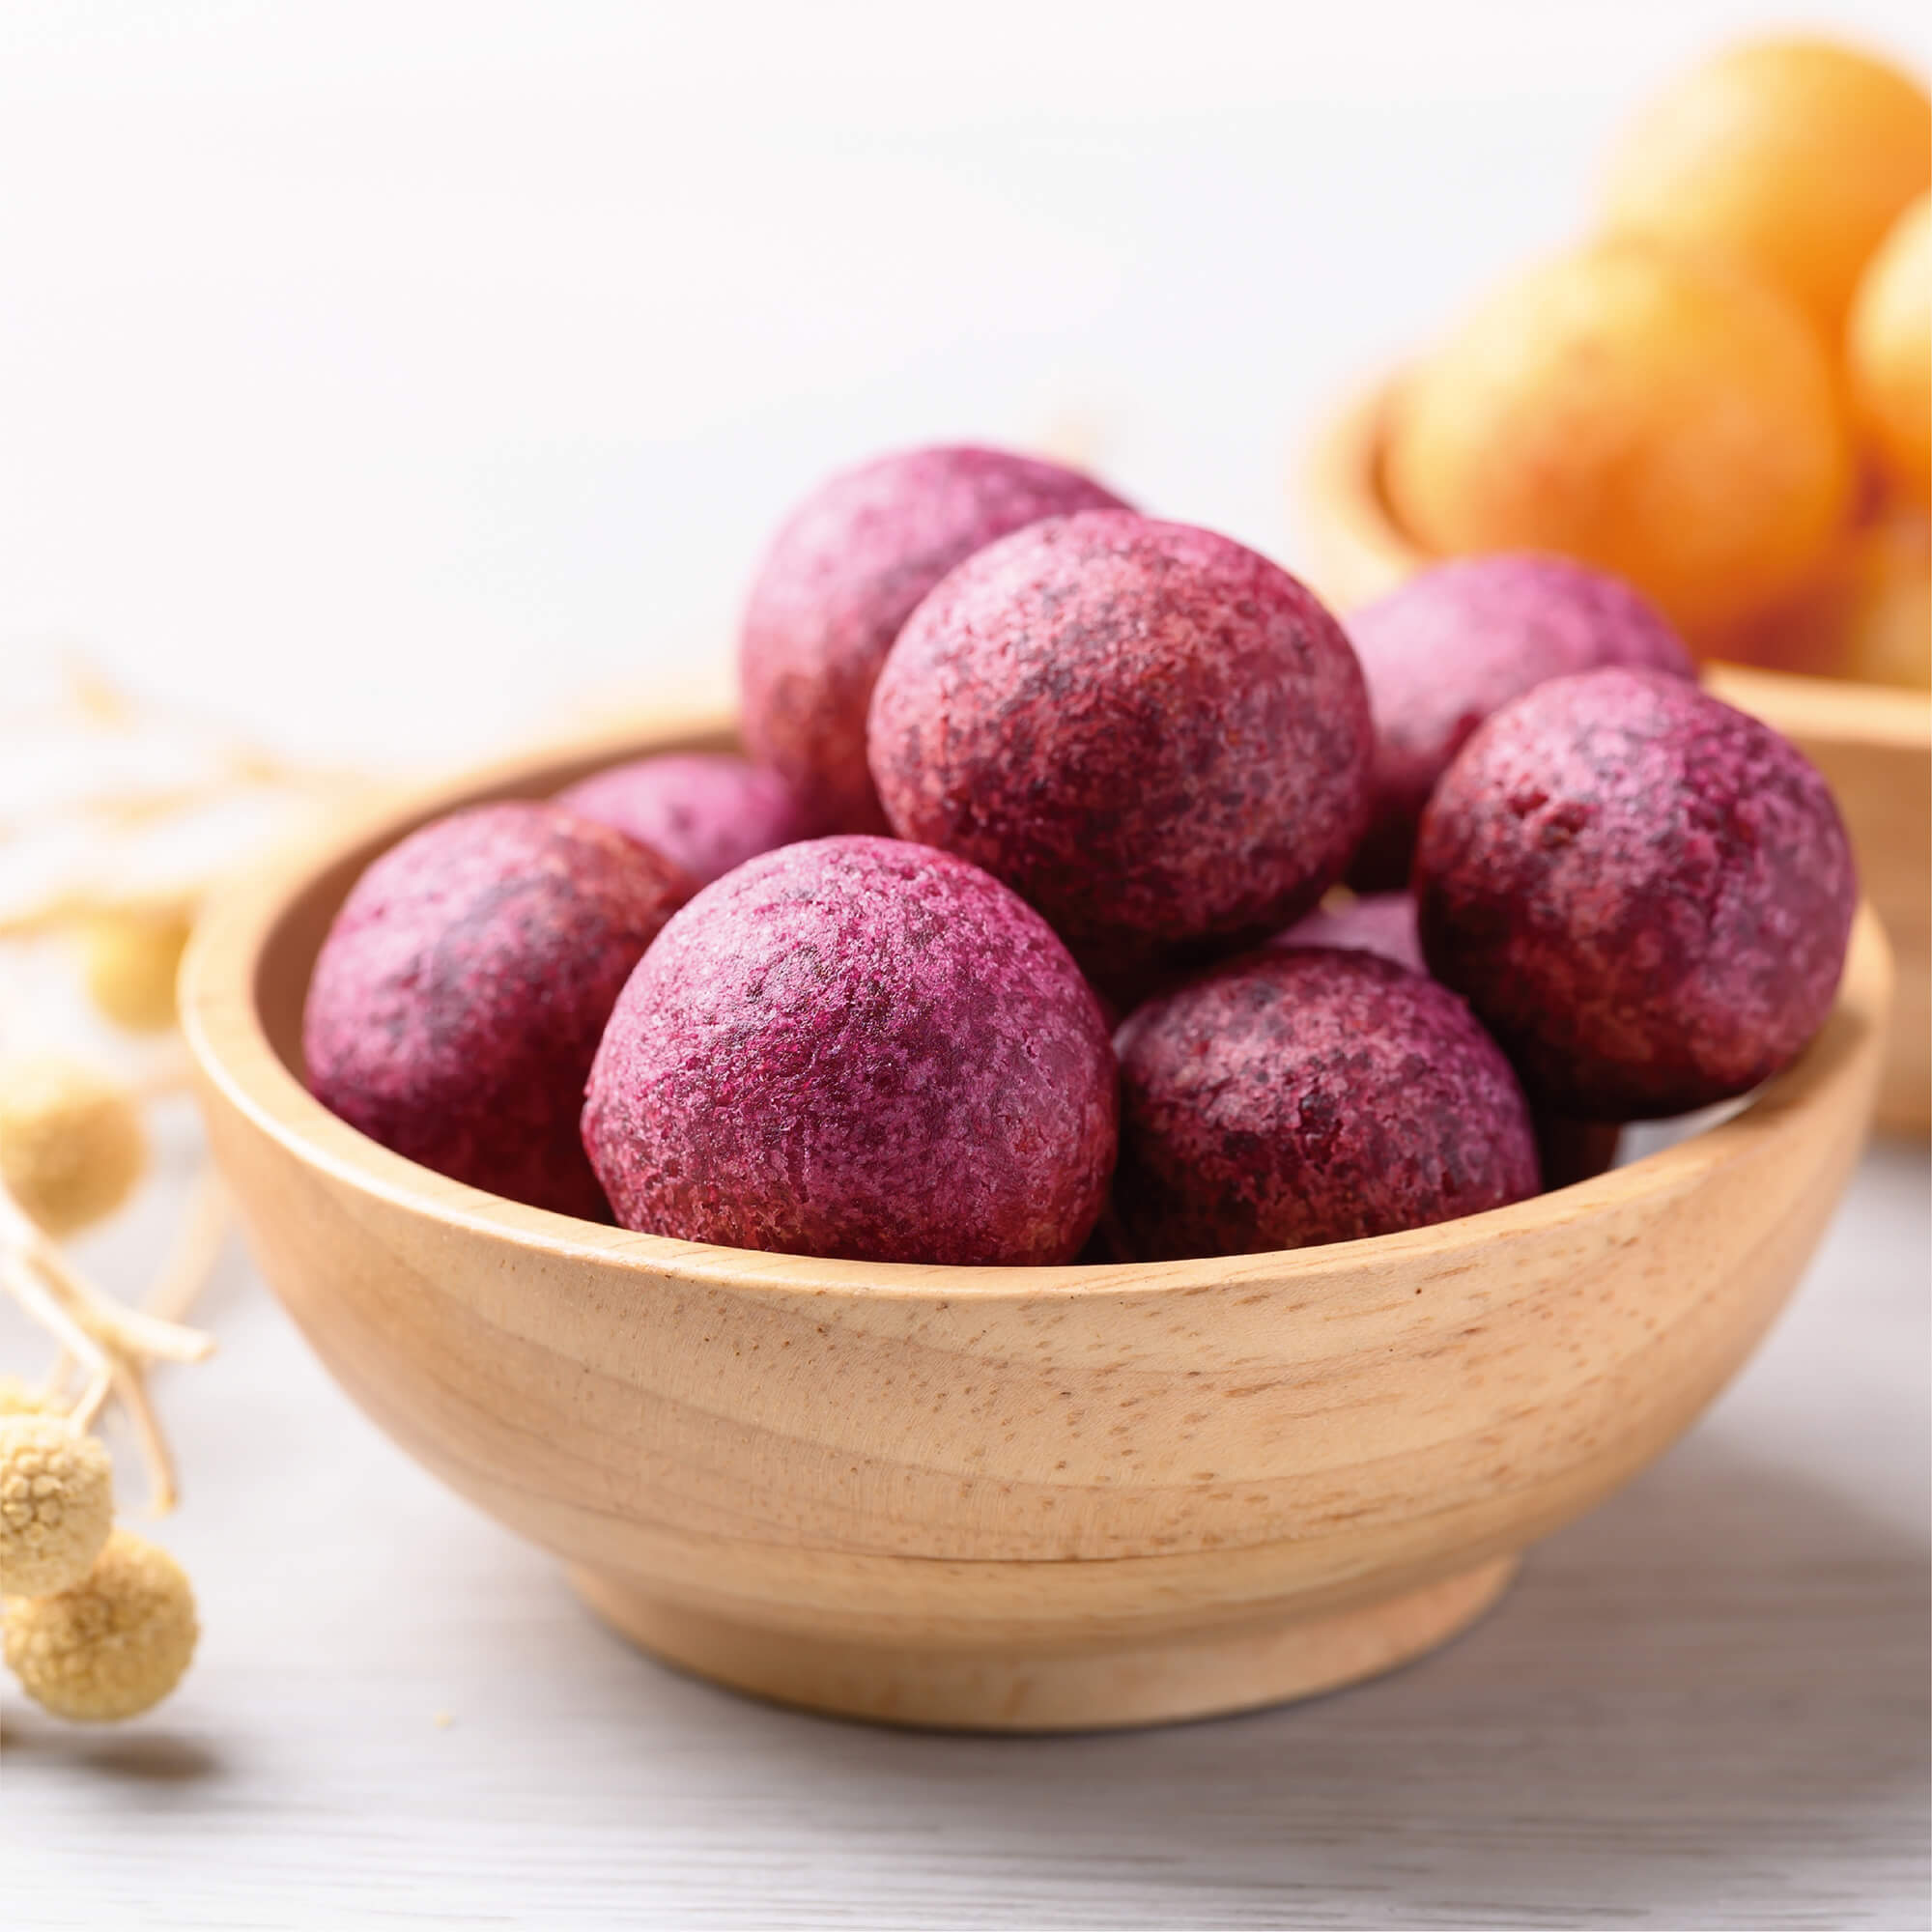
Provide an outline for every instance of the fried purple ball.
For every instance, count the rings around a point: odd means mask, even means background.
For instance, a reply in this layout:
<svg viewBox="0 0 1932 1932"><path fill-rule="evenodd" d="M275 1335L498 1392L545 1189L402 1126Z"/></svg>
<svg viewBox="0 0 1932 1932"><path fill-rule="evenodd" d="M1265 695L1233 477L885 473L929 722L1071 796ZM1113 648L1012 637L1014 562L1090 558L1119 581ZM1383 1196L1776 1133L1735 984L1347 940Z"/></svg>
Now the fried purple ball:
<svg viewBox="0 0 1932 1932"><path fill-rule="evenodd" d="M778 774L731 753L670 753L635 760L592 775L558 795L557 804L613 828L669 859L699 884L709 883L752 857L807 836L803 814L784 781Z"/></svg>
<svg viewBox="0 0 1932 1932"><path fill-rule="evenodd" d="M463 810L421 828L374 862L352 889L318 954L303 1011L303 1047L310 1092L336 1115L389 1149L453 1179L531 1206L606 1221L610 1211L576 1133L584 1085L605 1023L631 971L696 883L665 858L554 804L506 803Z"/></svg>
<svg viewBox="0 0 1932 1932"><path fill-rule="evenodd" d="M833 477L807 497L779 531L760 566L743 621L740 659L742 723L748 749L790 783L813 832L884 832L887 828L866 764L867 707L880 668L909 613L947 572L986 544L1042 518L1080 510L1120 507L1120 499L1093 480L1062 466L990 448L941 445L890 455Z"/></svg>
<svg viewBox="0 0 1932 1932"><path fill-rule="evenodd" d="M1370 827L1349 869L1350 882L1364 893L1407 886L1419 815L1435 784L1474 727L1501 705L1549 678L1613 666L1657 668L1691 678L1695 671L1686 648L1663 617L1625 582L1553 555L1501 554L1456 560L1429 569L1350 617L1347 628L1367 678L1377 736Z"/></svg>
<svg viewBox="0 0 1932 1932"><path fill-rule="evenodd" d="M1320 908L1267 942L1271 951L1317 947L1372 952L1414 972L1428 974L1418 938L1415 900L1406 891L1363 895L1339 905Z"/></svg>
<svg viewBox="0 0 1932 1932"><path fill-rule="evenodd" d="M907 622L875 689L868 736L873 775L892 825L901 836L956 852L1003 879L1040 911L1100 983L1131 993L1165 967L1206 960L1276 932L1315 903L1348 860L1363 822L1373 732L1360 670L1339 624L1300 583L1261 555L1217 533L1122 512L1094 512L1037 525L977 554L939 585Z"/></svg>
<svg viewBox="0 0 1932 1932"><path fill-rule="evenodd" d="M1532 1195L1539 1185L1534 1138L1525 1099L1506 1060L1458 998L1437 983L1364 951L1267 950L1222 965L1138 1009L1117 1034L1122 1093L1116 1212L1136 1256L1150 1260L1269 1251L1394 1233L1490 1209Z"/></svg>
<svg viewBox="0 0 1932 1932"><path fill-rule="evenodd" d="M619 998L591 1073L582 1130L592 1163L625 1227L696 1240L838 1259L994 1265L1068 1263L1081 1251L1104 1203L1117 1140L1117 1081L1111 1043L1094 994L1046 923L993 878L952 856L891 839L845 835L788 846L754 859L700 893L668 926Z"/></svg>
<svg viewBox="0 0 1932 1932"><path fill-rule="evenodd" d="M1436 977L1463 994L1511 1057L1538 1104L1581 1120L1616 1121L1671 1116L1741 1094L1792 1062L1827 1018L1840 976L1858 894L1853 857L1833 796L1815 768L1778 733L1670 674L1610 668L1545 683L1497 712L1468 739L1424 813L1415 860L1424 953Z"/></svg>

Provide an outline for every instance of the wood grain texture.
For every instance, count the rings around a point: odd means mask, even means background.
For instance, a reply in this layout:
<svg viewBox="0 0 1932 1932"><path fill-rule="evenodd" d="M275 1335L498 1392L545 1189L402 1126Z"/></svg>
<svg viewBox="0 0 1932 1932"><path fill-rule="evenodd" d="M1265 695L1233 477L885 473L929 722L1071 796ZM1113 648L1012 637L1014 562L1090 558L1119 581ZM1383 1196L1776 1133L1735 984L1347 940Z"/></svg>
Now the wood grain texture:
<svg viewBox="0 0 1932 1932"><path fill-rule="evenodd" d="M1806 752L1837 795L1857 853L1864 895L1878 912L1893 947L1896 974L1891 1031L1876 1117L1884 1130L1923 1136L1932 1126L1932 698L1920 693L1720 665L1710 667L1704 681L1717 696L1767 722ZM1395 523L1378 482L1383 428L1396 391L1391 384L1357 400L1316 440L1301 479L1301 507L1319 589L1344 610L1384 594L1432 560Z"/></svg>
<svg viewBox="0 0 1932 1932"><path fill-rule="evenodd" d="M243 1208L261 1267L339 1381L412 1456L505 1523L597 1579L594 1597L630 1631L762 1694L896 1720L1021 1729L1118 1724L1271 1700L1360 1675L1364 1656L1394 1661L1480 1609L1492 1566L1610 1493L1683 1431L1743 1362L1804 1268L1857 1155L1875 1087L1889 970L1877 925L1862 915L1838 1009L1805 1057L1727 1122L1599 1180L1442 1228L1292 1254L1129 1267L986 1270L851 1264L699 1246L596 1227L494 1199L393 1157L323 1111L298 1081L298 1018L310 962L335 906L367 858L424 818L473 797L540 794L616 755L722 739L716 724L613 734L382 806L213 908L197 934L183 996L212 1141Z"/></svg>

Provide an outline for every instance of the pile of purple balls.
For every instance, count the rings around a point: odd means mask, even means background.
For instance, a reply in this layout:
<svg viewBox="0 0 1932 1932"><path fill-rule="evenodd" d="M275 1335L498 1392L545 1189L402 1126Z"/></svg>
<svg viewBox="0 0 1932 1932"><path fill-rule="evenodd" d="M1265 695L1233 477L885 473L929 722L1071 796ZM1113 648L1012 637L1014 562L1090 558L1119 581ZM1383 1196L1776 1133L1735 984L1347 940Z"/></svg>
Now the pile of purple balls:
<svg viewBox="0 0 1932 1932"><path fill-rule="evenodd" d="M1858 894L1843 824L1817 771L1770 728L1701 693L1677 637L1628 586L1556 558L1496 555L1433 569L1343 625L1293 576L1226 536L1144 517L1076 471L985 448L940 447L888 457L826 482L778 532L752 590L742 639L744 757L674 753L597 773L550 802L479 805L422 827L371 865L348 896L316 962L303 1025L310 1088L338 1116L406 1157L513 1200L667 1236L843 1259L969 1265L1160 1259L1264 1251L1391 1233L1500 1207L1606 1165L1621 1122L1675 1115L1742 1094L1797 1058L1832 1008Z"/></svg>

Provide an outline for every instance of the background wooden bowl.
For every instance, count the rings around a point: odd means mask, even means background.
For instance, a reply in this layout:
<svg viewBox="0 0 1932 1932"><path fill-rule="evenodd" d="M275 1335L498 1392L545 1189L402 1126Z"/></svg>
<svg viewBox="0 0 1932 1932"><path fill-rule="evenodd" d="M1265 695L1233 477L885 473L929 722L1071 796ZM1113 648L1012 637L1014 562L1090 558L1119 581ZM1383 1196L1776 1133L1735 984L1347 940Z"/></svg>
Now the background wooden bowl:
<svg viewBox="0 0 1932 1932"><path fill-rule="evenodd" d="M1431 1230L1299 1252L1138 1266L989 1269L846 1264L702 1246L581 1222L481 1194L387 1152L326 1112L300 1085L299 1015L316 949L351 882L372 856L430 815L483 797L542 795L618 755L730 742L717 724L613 734L383 806L210 909L185 969L184 1010L213 1146L241 1201L262 1270L341 1383L412 1455L504 1523L558 1554L593 1607L646 1647L695 1671L776 1699L881 1720L1004 1730L1117 1726L1234 1710L1330 1688L1395 1664L1456 1633L1498 1596L1525 1545L1605 1496L1681 1433L1745 1358L1804 1268L1860 1148L1874 1090L1890 968L1878 925L1862 913L1838 1008L1803 1060L1721 1126L1578 1187Z"/></svg>
<svg viewBox="0 0 1932 1932"><path fill-rule="evenodd" d="M1762 719L1802 748L1825 775L1839 802L1857 852L1863 894L1879 914L1893 950L1897 978L1877 1120L1885 1131L1922 1135L1932 1128L1932 696L1911 691L1715 663L1703 678L1714 694ZM1303 518L1313 558L1314 586L1344 611L1380 596L1434 560L1395 522L1380 484L1381 449L1393 384L1365 396L1335 420L1316 443L1303 477Z"/></svg>

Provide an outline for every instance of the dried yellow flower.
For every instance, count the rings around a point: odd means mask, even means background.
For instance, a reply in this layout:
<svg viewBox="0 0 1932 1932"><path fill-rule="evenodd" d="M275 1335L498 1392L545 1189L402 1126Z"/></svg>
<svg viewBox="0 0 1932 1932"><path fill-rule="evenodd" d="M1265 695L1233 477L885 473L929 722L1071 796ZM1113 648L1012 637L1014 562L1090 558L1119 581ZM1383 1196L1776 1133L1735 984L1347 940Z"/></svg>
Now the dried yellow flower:
<svg viewBox="0 0 1932 1932"><path fill-rule="evenodd" d="M181 960L192 926L187 911L180 906L129 907L100 910L87 921L82 933L85 984L92 1000L103 1015L133 1031L162 1031L177 1020L176 984Z"/></svg>
<svg viewBox="0 0 1932 1932"><path fill-rule="evenodd" d="M111 1462L101 1443L55 1416L14 1415L0 1419L0 1596L37 1597L68 1589L86 1578L108 1539L113 1510Z"/></svg>
<svg viewBox="0 0 1932 1932"><path fill-rule="evenodd" d="M0 1179L20 1208L47 1234L58 1237L79 1231L121 1206L139 1177L147 1157L146 1134L132 1094L82 1064L58 1056L38 1056L0 1066Z"/></svg>
<svg viewBox="0 0 1932 1932"><path fill-rule="evenodd" d="M58 1717L80 1721L109 1721L138 1716L172 1691L191 1661L198 1634L193 1595L185 1575L166 1552L123 1529L115 1529L87 1580L60 1594L7 1603L4 1656L29 1696Z"/></svg>

